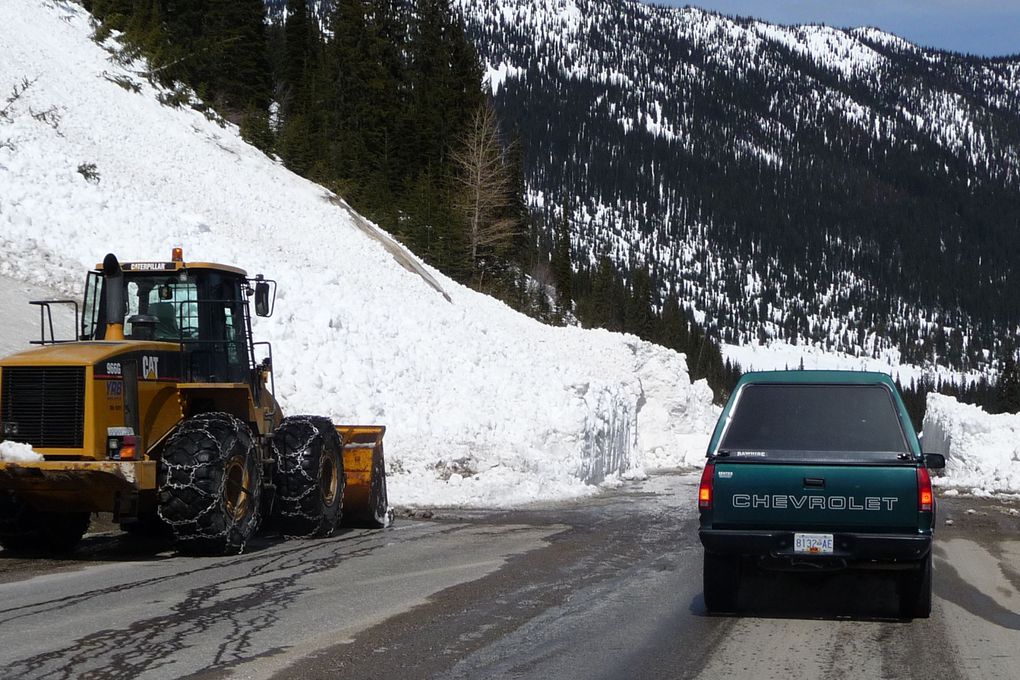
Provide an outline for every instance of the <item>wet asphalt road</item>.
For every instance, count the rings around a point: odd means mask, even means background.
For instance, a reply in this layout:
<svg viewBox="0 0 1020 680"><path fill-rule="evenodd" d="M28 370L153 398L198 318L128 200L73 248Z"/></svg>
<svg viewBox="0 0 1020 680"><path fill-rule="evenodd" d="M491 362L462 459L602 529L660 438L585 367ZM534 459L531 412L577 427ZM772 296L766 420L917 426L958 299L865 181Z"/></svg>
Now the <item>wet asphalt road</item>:
<svg viewBox="0 0 1020 680"><path fill-rule="evenodd" d="M0 678L97 678L521 678L1020 678L1020 517L1010 514L1020 506L992 500L942 498L936 551L934 612L930 620L897 620L892 578L850 573L804 580L790 575L758 575L747 583L741 616L706 616L701 595L701 549L696 535L695 477L663 474L582 502L515 512L444 514L428 520L400 519L391 530L351 530L321 541L286 541L270 536L258 539L244 555L225 558L178 558L162 544L135 542L112 530L88 536L75 560L26 560L0 556Z"/></svg>

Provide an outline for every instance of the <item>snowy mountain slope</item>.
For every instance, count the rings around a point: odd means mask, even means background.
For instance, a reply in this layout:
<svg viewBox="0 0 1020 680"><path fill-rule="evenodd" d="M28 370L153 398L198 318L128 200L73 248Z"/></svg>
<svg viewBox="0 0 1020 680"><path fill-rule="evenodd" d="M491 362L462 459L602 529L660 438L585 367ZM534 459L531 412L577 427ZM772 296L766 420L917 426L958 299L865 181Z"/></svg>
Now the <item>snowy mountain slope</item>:
<svg viewBox="0 0 1020 680"><path fill-rule="evenodd" d="M1020 233L1020 60L984 60L922 49L874 28L836 29L824 26L777 26L750 19L735 19L698 9L657 7L630 0L457 0L456 4L482 56L498 107L522 138L533 203L555 224L565 196L571 197L574 258L586 268L605 252L624 270L650 269L660 292L676 291L688 309L726 343L742 345L784 341L880 360L987 370L1001 337L1020 326L1020 306L1009 292L1020 291Z"/></svg>
<svg viewBox="0 0 1020 680"><path fill-rule="evenodd" d="M255 322L256 337L273 341L277 391L287 413L324 413L339 422L385 423L392 503L501 505L590 493L594 485L647 467L699 463L705 435L716 415L706 384L690 385L682 356L628 336L541 325L418 264L440 285L441 291L401 264L378 240L367 235L328 191L296 176L241 141L235 127L219 125L193 110L160 105L158 92L140 76L144 63L122 65L92 40L88 14L72 3L13 0L2 11L0 79L0 236L4 272L21 280L37 280L42 271L55 288L78 295L85 271L110 251L124 260L165 258L173 246L183 245L186 259L222 261L270 276L281 282L275 317ZM2 104L17 89L21 95Z"/></svg>

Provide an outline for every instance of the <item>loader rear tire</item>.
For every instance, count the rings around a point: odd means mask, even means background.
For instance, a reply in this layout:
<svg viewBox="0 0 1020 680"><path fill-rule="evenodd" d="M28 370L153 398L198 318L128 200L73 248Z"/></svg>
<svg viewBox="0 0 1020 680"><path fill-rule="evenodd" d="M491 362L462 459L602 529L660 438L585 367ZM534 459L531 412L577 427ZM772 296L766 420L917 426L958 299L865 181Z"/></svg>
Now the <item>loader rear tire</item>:
<svg viewBox="0 0 1020 680"><path fill-rule="evenodd" d="M314 416L294 416L285 419L273 434L272 444L277 463L275 482L276 489L275 510L282 533L289 536L313 538L328 536L335 531L341 519L346 476L344 472L340 438L329 418Z"/></svg>
<svg viewBox="0 0 1020 680"><path fill-rule="evenodd" d="M54 512L34 510L18 498L15 493L7 492L0 495L0 544L8 552L53 555L63 555L72 553L89 527L91 516L89 512Z"/></svg>
<svg viewBox="0 0 1020 680"><path fill-rule="evenodd" d="M167 442L158 474L158 516L171 527L178 550L183 553L201 555L239 554L259 526L262 483L262 466L248 425L234 416L224 413L203 413L185 420Z"/></svg>

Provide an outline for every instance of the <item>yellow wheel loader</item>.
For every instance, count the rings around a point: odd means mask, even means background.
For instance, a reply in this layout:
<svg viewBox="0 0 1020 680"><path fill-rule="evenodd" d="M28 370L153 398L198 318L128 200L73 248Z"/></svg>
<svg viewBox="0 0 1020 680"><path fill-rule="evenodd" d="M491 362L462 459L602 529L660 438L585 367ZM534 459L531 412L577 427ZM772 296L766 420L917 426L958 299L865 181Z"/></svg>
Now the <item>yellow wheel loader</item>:
<svg viewBox="0 0 1020 680"><path fill-rule="evenodd" d="M271 345L252 340L250 302L258 316L272 315L277 283L259 275L250 279L242 269L214 263L184 262L180 248L175 248L169 261L121 263L111 254L87 276L83 306L73 301L39 301L43 329L36 347L0 360L0 442L28 443L35 454L11 456L0 443L0 544L8 550L47 553L73 550L87 530L92 512L109 512L128 533L172 533L177 549L188 554L239 553L264 520L273 521L285 536L329 536L341 522L380 527L389 523L382 441L384 426L335 426L327 417L282 415L273 393ZM75 340L59 341L54 336L51 306L58 303L75 305Z"/></svg>

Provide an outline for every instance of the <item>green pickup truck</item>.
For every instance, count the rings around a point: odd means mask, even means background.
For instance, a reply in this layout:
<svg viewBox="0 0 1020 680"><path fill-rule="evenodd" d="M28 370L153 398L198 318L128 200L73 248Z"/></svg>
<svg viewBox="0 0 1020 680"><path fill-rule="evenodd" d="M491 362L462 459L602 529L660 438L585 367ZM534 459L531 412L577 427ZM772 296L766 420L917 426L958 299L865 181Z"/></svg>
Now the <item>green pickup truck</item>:
<svg viewBox="0 0 1020 680"><path fill-rule="evenodd" d="M931 607L932 536L936 506L928 470L945 467L944 456L924 453L893 380L885 374L843 371L776 371L744 374L716 424L699 490L700 539L704 547L704 600L708 611L736 611L742 570L753 569L814 572L845 569L897 570L900 614L906 618L929 617Z"/></svg>

